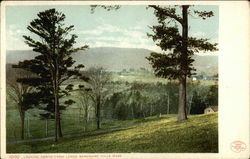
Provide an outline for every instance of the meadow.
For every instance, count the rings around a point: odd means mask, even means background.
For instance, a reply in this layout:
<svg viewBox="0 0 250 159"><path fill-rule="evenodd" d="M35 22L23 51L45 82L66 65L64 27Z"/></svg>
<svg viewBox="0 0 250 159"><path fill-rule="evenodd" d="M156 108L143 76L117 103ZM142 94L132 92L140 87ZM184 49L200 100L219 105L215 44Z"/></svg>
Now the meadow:
<svg viewBox="0 0 250 159"><path fill-rule="evenodd" d="M170 153L179 152L185 153L192 152L199 152L214 153L218 152L218 113L211 113L213 114L199 115L190 115L187 121L178 121L174 118L168 118L154 121L149 123L136 126L121 131L109 132L102 134L90 136L61 139L57 144L53 140L43 141L39 141L26 143L11 145L7 145L7 153L70 153L127 153L131 152L152 153L172 152ZM123 125L122 121L119 125Z"/></svg>

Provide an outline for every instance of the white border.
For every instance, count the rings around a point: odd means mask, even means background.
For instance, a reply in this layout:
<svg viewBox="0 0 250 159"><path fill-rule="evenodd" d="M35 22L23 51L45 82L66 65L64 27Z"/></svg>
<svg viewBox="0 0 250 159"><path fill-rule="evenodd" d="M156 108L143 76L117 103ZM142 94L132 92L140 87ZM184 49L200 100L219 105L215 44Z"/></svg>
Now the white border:
<svg viewBox="0 0 250 159"><path fill-rule="evenodd" d="M3 3L1 3L1 40L1 45L0 62L0 81L1 79L0 88L1 88L0 91L1 98L0 99L1 105L0 103L1 116L0 114L1 120L1 158L3 153L6 153L5 147L6 143L6 137L5 139L6 134L5 127L6 112L5 108L6 104L6 99L5 94L6 90L5 86L6 88L5 82L6 84L5 77L6 74L5 69L5 62L6 56L5 52L6 48L5 41L6 36L5 35L5 8Z"/></svg>
<svg viewBox="0 0 250 159"><path fill-rule="evenodd" d="M204 158L208 159L223 158L249 158L249 65L249 46L250 42L249 37L250 33L249 28L249 3L245 1L173 1L111 1L40 1L36 2L26 1L5 1L1 3L1 84L1 155L4 159L12 156L6 155L5 126L5 55L5 7L12 5L46 5L50 4L57 5L85 5L96 4L103 5L107 4L132 5L146 5L150 4L175 5L187 4L200 5L219 5L219 17L220 15L219 34L220 53L219 58L219 111L219 153L169 153L165 154L153 153L154 154L149 153L145 154L141 153L130 153L122 154L122 158L152 158L156 159L169 158ZM246 142L247 148L244 152L236 153L230 150L230 143L236 140L240 140ZM24 157L30 156L27 154L17 154ZM59 154L48 154L56 158ZM29 154L32 155L47 155L45 154ZM66 157L68 154L60 154Z"/></svg>

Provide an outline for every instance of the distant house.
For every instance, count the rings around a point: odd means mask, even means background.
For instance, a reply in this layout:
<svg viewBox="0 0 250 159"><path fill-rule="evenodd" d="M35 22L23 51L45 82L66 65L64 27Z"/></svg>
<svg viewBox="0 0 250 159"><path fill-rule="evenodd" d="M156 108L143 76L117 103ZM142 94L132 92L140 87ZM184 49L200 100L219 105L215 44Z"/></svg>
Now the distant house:
<svg viewBox="0 0 250 159"><path fill-rule="evenodd" d="M213 113L214 112L218 112L218 106L210 106L205 109L204 110L204 114Z"/></svg>

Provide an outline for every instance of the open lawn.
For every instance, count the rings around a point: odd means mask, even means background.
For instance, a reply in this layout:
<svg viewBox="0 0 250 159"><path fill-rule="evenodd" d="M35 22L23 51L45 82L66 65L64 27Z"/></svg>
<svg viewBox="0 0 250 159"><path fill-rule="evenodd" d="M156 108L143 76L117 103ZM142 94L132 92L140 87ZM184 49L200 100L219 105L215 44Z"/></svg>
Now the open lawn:
<svg viewBox="0 0 250 159"><path fill-rule="evenodd" d="M128 152L164 152L168 153L172 152L211 152L215 153L218 152L218 116L217 112L212 114L204 115L190 115L188 121L176 121L176 118L169 118L155 121L133 127L126 130L111 132L99 135L62 139L57 143L52 142L54 141L39 141L22 144L7 145L7 153L78 153L106 153L117 152L115 153Z"/></svg>

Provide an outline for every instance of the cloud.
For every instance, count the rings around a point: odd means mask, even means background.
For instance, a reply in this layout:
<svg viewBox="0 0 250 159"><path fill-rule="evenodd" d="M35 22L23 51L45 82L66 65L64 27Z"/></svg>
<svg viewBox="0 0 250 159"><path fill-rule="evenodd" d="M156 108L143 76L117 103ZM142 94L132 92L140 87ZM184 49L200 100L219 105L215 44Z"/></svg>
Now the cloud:
<svg viewBox="0 0 250 159"><path fill-rule="evenodd" d="M91 30L84 30L77 32L77 33L81 39L81 43L87 44L91 47L113 47L134 48L142 48L149 49L155 51L160 51L160 47L159 49L153 42L152 39L148 38L145 30L142 30L139 25L135 25L138 27L123 28L119 26L109 24L105 23L102 20L101 24Z"/></svg>
<svg viewBox="0 0 250 159"><path fill-rule="evenodd" d="M103 32L103 30L98 30L94 29L96 30L89 30L77 32L79 34L83 34L96 35L101 35Z"/></svg>
<svg viewBox="0 0 250 159"><path fill-rule="evenodd" d="M83 30L76 33L81 35L81 34L85 35L83 34L90 35L101 35L101 34L109 32L110 33L118 32L122 32L121 28L113 26L109 24L101 24L103 25L98 25L97 27L90 30Z"/></svg>
<svg viewBox="0 0 250 159"><path fill-rule="evenodd" d="M74 33L78 34L78 36L76 46L81 46L86 44L90 46L91 47L112 47L135 48L142 48L149 49L153 51L160 51L160 48L156 46L152 39L148 38L145 30L141 30L144 28L140 28L139 23L134 26L127 28L119 26L108 24L101 20L99 25L98 25L94 28L90 30L83 30L79 31L75 30ZM6 29L6 39L7 49L10 50L22 50L31 49L24 42L23 35L29 35L30 33L26 30L22 29L16 25L9 25Z"/></svg>
<svg viewBox="0 0 250 159"><path fill-rule="evenodd" d="M24 42L23 38L22 37L23 35L27 35L28 33L28 32L21 29L16 25L12 24L13 25L9 25L6 29L6 46L7 50L25 50L30 49Z"/></svg>
<svg viewBox="0 0 250 159"><path fill-rule="evenodd" d="M190 35L194 37L205 37L206 35L206 33L202 32L191 32Z"/></svg>

